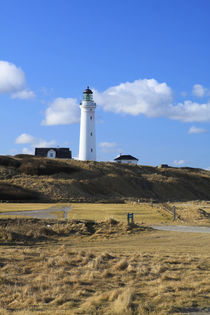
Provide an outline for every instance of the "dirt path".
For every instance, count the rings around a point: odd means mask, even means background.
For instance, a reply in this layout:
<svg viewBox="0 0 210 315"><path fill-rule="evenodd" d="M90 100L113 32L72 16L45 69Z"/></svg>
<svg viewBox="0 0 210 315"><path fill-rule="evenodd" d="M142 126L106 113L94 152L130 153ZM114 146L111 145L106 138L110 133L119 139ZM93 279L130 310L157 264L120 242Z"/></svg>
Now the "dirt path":
<svg viewBox="0 0 210 315"><path fill-rule="evenodd" d="M62 208L52 207L47 209L37 210L21 211L17 211L1 212L0 215L13 216L21 216L34 218L43 219L52 219L57 218L56 212L61 211L65 212L64 213L64 217L62 218L66 219L67 217L67 215L71 208L71 206L67 207L60 207Z"/></svg>
<svg viewBox="0 0 210 315"><path fill-rule="evenodd" d="M165 231L173 231L180 232L201 233L210 233L210 227L186 226L160 226L156 225L154 226L150 226L154 229Z"/></svg>

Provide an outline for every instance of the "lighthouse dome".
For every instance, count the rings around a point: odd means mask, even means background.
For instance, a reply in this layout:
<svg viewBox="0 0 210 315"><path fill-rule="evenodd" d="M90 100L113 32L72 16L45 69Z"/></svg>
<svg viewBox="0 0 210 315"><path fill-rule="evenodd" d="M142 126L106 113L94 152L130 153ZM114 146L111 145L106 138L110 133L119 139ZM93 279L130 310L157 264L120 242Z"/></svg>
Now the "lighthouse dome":
<svg viewBox="0 0 210 315"><path fill-rule="evenodd" d="M83 94L93 94L92 90L89 89L89 86L86 86L88 87L84 90Z"/></svg>

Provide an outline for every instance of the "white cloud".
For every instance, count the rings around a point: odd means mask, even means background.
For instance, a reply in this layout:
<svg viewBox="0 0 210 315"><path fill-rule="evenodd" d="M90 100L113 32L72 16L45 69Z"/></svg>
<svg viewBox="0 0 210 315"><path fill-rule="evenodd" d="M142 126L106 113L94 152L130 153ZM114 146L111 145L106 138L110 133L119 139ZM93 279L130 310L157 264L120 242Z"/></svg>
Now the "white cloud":
<svg viewBox="0 0 210 315"><path fill-rule="evenodd" d="M175 160L173 163L173 164L178 165L182 165L186 163L186 161L184 160Z"/></svg>
<svg viewBox="0 0 210 315"><path fill-rule="evenodd" d="M192 90L193 95L194 95L201 98L204 97L206 90L201 84L195 84L193 87L193 92Z"/></svg>
<svg viewBox="0 0 210 315"><path fill-rule="evenodd" d="M190 134L200 134L208 132L207 131L207 130L203 128L200 128L194 126L190 127L190 128L188 132Z"/></svg>
<svg viewBox="0 0 210 315"><path fill-rule="evenodd" d="M111 111L117 113L123 113L132 115L137 116L135 115L143 114L149 117L158 117L167 114L169 104L173 103L172 102L172 90L168 87L166 83L159 83L154 79L146 79L142 80L138 80L131 82L121 83L120 85L111 87L101 93L95 90L94 91L94 98L97 104L101 105L105 111Z"/></svg>
<svg viewBox="0 0 210 315"><path fill-rule="evenodd" d="M31 90L26 88L26 82L25 75L22 69L13 64L6 61L1 61L0 59L0 93L12 93L11 97L15 99L30 99L35 97L35 93Z"/></svg>
<svg viewBox="0 0 210 315"><path fill-rule="evenodd" d="M143 114L148 117L168 117L168 118L185 122L199 122L210 121L210 102L201 104L187 100L182 103L174 104L172 89L165 83L160 83L153 79L145 79L143 80L138 80L131 82L121 83L120 85L111 87L103 92L94 91L94 98L97 104L102 106L105 111L110 111L116 113L121 113L133 115L135 116Z"/></svg>
<svg viewBox="0 0 210 315"><path fill-rule="evenodd" d="M34 96L36 96L34 92L28 89L23 89L25 90L22 90L12 94L11 97L14 99L31 99L36 97Z"/></svg>
<svg viewBox="0 0 210 315"><path fill-rule="evenodd" d="M32 136L28 134L24 133L22 134L16 138L15 143L17 144L21 144L34 143L36 140L37 139Z"/></svg>
<svg viewBox="0 0 210 315"><path fill-rule="evenodd" d="M70 98L56 98L50 105L47 109L45 115L45 119L42 123L42 124L47 125L59 125L70 124L79 122L80 118L80 112L79 105L76 99Z"/></svg>
<svg viewBox="0 0 210 315"><path fill-rule="evenodd" d="M169 108L168 113L168 117L172 119L181 121L186 122L201 122L210 121L210 102L202 104L201 104L188 100L183 103L178 103L177 105L173 106L170 105Z"/></svg>
<svg viewBox="0 0 210 315"><path fill-rule="evenodd" d="M193 102L190 100L175 104L173 98L173 94L171 88L165 83L160 83L154 79L140 79L133 82L122 83L116 86L113 86L102 92L94 90L94 99L98 105L102 107L105 111L110 111L116 113L128 114L133 116L142 115L149 117L166 117L170 119L186 122L203 122L210 121L210 102L203 103ZM49 106L46 110L45 118L42 122L43 125L61 125L79 122L80 118L80 112L79 105L76 99L70 98L56 98Z"/></svg>
<svg viewBox="0 0 210 315"><path fill-rule="evenodd" d="M193 88L192 92L194 96L201 98L203 97L210 96L210 89L203 86L204 85L199 84L195 84L193 87Z"/></svg>
<svg viewBox="0 0 210 315"><path fill-rule="evenodd" d="M51 147L55 145L56 143L56 141L54 140L47 141L43 139L39 138L37 138L29 134L24 133L22 134L16 138L15 143L18 144L29 144L30 146L30 148L24 147L22 150L23 153L28 154L34 154L34 148L37 147Z"/></svg>
<svg viewBox="0 0 210 315"><path fill-rule="evenodd" d="M15 65L6 61L0 61L0 93L8 93L20 90L24 88L26 83L25 76L25 75L21 68L16 67Z"/></svg>
<svg viewBox="0 0 210 315"><path fill-rule="evenodd" d="M109 152L116 151L117 148L117 144L114 142L102 142L98 144L100 145L99 146L102 152L106 153Z"/></svg>

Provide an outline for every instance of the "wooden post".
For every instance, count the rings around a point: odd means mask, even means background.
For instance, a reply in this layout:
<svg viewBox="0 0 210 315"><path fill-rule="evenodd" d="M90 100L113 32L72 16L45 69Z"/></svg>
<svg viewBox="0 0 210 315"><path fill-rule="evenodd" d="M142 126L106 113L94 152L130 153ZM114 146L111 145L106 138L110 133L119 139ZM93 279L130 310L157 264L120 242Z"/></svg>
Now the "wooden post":
<svg viewBox="0 0 210 315"><path fill-rule="evenodd" d="M177 220L176 219L176 207L174 206L172 207L173 211L173 221Z"/></svg>

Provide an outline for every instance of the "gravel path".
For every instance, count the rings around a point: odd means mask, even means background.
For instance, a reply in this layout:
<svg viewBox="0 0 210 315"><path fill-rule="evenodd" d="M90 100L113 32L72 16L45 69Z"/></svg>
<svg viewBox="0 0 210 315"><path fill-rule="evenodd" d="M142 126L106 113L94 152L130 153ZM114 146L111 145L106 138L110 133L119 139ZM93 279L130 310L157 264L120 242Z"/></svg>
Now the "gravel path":
<svg viewBox="0 0 210 315"><path fill-rule="evenodd" d="M60 207L62 208L52 207L47 209L37 210L21 211L17 211L1 212L0 215L15 216L20 216L36 218L45 219L50 219L57 218L56 214L54 214L58 211L63 211L64 213L64 219L66 219L68 214L68 210L69 212L71 208L71 206L67 207Z"/></svg>
<svg viewBox="0 0 210 315"><path fill-rule="evenodd" d="M154 229L166 231L169 231L184 232L206 233L210 233L210 227L191 226L190 226L160 226L156 225L151 227Z"/></svg>

